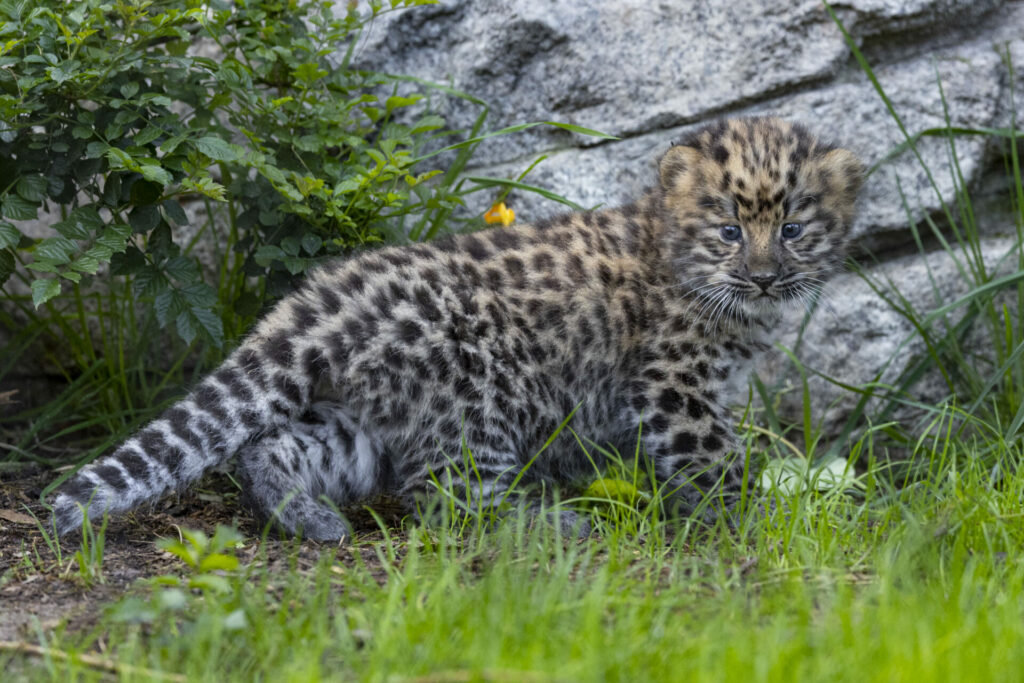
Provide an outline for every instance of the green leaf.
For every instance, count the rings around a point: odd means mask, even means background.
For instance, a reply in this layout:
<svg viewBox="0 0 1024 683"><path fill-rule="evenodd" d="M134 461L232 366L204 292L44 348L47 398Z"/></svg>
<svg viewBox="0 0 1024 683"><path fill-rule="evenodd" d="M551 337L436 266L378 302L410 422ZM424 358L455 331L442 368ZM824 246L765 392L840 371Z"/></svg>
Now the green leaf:
<svg viewBox="0 0 1024 683"><path fill-rule="evenodd" d="M263 211L261 210L258 215L259 223L264 226L278 226L284 221L284 215L277 211Z"/></svg>
<svg viewBox="0 0 1024 683"><path fill-rule="evenodd" d="M604 139L615 140L619 139L618 137L598 130L572 124L550 121L541 122L541 124L550 126L571 132L573 132L587 136Z"/></svg>
<svg viewBox="0 0 1024 683"><path fill-rule="evenodd" d="M323 242L321 238L311 233L308 233L303 236L301 244L304 251L311 256L315 255L322 245Z"/></svg>
<svg viewBox="0 0 1024 683"><path fill-rule="evenodd" d="M130 123L139 118L139 116L137 112L130 110L123 110L116 115L114 122L119 125L124 125Z"/></svg>
<svg viewBox="0 0 1024 683"><path fill-rule="evenodd" d="M133 291L136 297L145 297L154 296L166 288L168 285L167 279L161 271L150 265L147 264L134 270Z"/></svg>
<svg viewBox="0 0 1024 683"><path fill-rule="evenodd" d="M161 217L158 207L152 204L142 206L138 206L131 210L129 214L129 223L133 231L137 233L144 233L153 229L159 224Z"/></svg>
<svg viewBox="0 0 1024 683"><path fill-rule="evenodd" d="M283 171L275 166L264 164L259 164L258 169L274 186L287 185L289 182L288 178Z"/></svg>
<svg viewBox="0 0 1024 683"><path fill-rule="evenodd" d="M199 567L199 572L208 572L216 570L232 571L238 568L240 563L237 557L232 556L221 553L214 553L201 560Z"/></svg>
<svg viewBox="0 0 1024 683"><path fill-rule="evenodd" d="M124 253L114 253L110 260L110 273L113 275L134 275L142 271L147 268L147 262L142 252L135 245L126 246Z"/></svg>
<svg viewBox="0 0 1024 683"><path fill-rule="evenodd" d="M380 119L382 114L380 109L375 107L366 106L361 109L366 116L372 121L370 122L376 123Z"/></svg>
<svg viewBox="0 0 1024 683"><path fill-rule="evenodd" d="M168 107L172 105L173 101L165 95L160 95L153 93L148 93L139 98L139 102L148 103L159 106Z"/></svg>
<svg viewBox="0 0 1024 683"><path fill-rule="evenodd" d="M236 146L229 143L217 137L209 136L204 136L195 141L195 146L200 152L214 160L221 161L232 161L238 159L241 155L240 149Z"/></svg>
<svg viewBox="0 0 1024 683"><path fill-rule="evenodd" d="M161 327L165 327L170 320L172 314L178 313L181 307L175 290L171 289L167 289L157 294L154 300L153 306L158 322Z"/></svg>
<svg viewBox="0 0 1024 683"><path fill-rule="evenodd" d="M280 247L288 256L298 256L301 245L300 238L290 235L281 240Z"/></svg>
<svg viewBox="0 0 1024 683"><path fill-rule="evenodd" d="M290 274L295 275L304 272L307 266L307 260L303 258L288 256L281 261Z"/></svg>
<svg viewBox="0 0 1024 683"><path fill-rule="evenodd" d="M71 240L63 236L47 238L41 241L36 247L34 253L35 257L59 264L66 263L77 249L77 244Z"/></svg>
<svg viewBox="0 0 1024 683"><path fill-rule="evenodd" d="M179 588L166 588L160 592L159 597L160 606L165 609L173 611L181 611L187 606L188 600L187 594ZM176 580L174 585L178 585Z"/></svg>
<svg viewBox="0 0 1024 683"><path fill-rule="evenodd" d="M199 308L195 307L191 310L212 344L218 348L224 345L224 325L221 321L220 316L208 308Z"/></svg>
<svg viewBox="0 0 1024 683"><path fill-rule="evenodd" d="M61 235L69 239L76 240L87 240L92 235L80 223L70 219L68 219L54 223L52 227Z"/></svg>
<svg viewBox="0 0 1024 683"><path fill-rule="evenodd" d="M238 608L225 616L222 623L223 627L226 631L239 631L248 627L249 625L245 612L243 608Z"/></svg>
<svg viewBox="0 0 1024 683"><path fill-rule="evenodd" d="M130 230L129 226L122 224L115 224L110 226L99 235L94 246L101 246L113 252L123 252L126 248L127 244L127 240L130 234Z"/></svg>
<svg viewBox="0 0 1024 683"><path fill-rule="evenodd" d="M127 239L131 233L130 227L123 223L113 223L106 227L105 234L115 235L123 239Z"/></svg>
<svg viewBox="0 0 1024 683"><path fill-rule="evenodd" d="M343 194L350 193L360 189L367 180L363 177L356 176L347 178L336 184L333 190L334 196L339 196Z"/></svg>
<svg viewBox="0 0 1024 683"><path fill-rule="evenodd" d="M54 278L36 279L31 284L33 303L36 308L59 294L61 290L61 285L58 279Z"/></svg>
<svg viewBox="0 0 1024 683"><path fill-rule="evenodd" d="M192 546L186 545L177 539L165 538L161 538L156 541L156 546L160 549L173 555L189 566L195 568L198 563L198 554Z"/></svg>
<svg viewBox="0 0 1024 683"><path fill-rule="evenodd" d="M323 139L317 135L311 134L301 136L293 141L294 146L301 151L310 152L316 152L323 147Z"/></svg>
<svg viewBox="0 0 1024 683"><path fill-rule="evenodd" d="M66 219L53 224L54 229L65 238L76 240L85 240L90 238L92 234L103 226L103 221L96 209L91 206L76 208Z"/></svg>
<svg viewBox="0 0 1024 683"><path fill-rule="evenodd" d="M412 126L410 133L414 135L438 129L443 127L445 123L445 119L437 115L429 115L423 117L415 122Z"/></svg>
<svg viewBox="0 0 1024 683"><path fill-rule="evenodd" d="M395 95L395 96L388 97L385 103L386 111L390 114L394 109L407 106L414 104L422 99L422 95L415 95L407 97L399 96Z"/></svg>
<svg viewBox="0 0 1024 683"><path fill-rule="evenodd" d="M170 154L187 138L187 134L183 133L172 137L162 143L159 148L164 154Z"/></svg>
<svg viewBox="0 0 1024 683"><path fill-rule="evenodd" d="M206 591L223 594L231 592L231 585L225 577L214 574L200 574L189 579L189 588L197 588Z"/></svg>
<svg viewBox="0 0 1024 683"><path fill-rule="evenodd" d="M97 209L92 204L75 209L69 216L69 218L81 224L89 230L94 232L102 227L104 222Z"/></svg>
<svg viewBox="0 0 1024 683"><path fill-rule="evenodd" d="M194 318L189 311L183 311L176 317L176 328L179 335L187 344L191 344L197 334L197 327Z"/></svg>
<svg viewBox="0 0 1024 683"><path fill-rule="evenodd" d="M217 302L217 294L215 289L204 282L195 282L181 287L179 291L183 300L192 307L213 309Z"/></svg>
<svg viewBox="0 0 1024 683"><path fill-rule="evenodd" d="M47 192L52 197L58 197L63 193L65 186L65 180L60 176L55 174L49 176L47 179L48 185ZM55 151L59 143L54 143L53 147Z"/></svg>
<svg viewBox="0 0 1024 683"><path fill-rule="evenodd" d="M91 274L95 274L101 265L101 259L94 253L85 252L68 265L76 271Z"/></svg>
<svg viewBox="0 0 1024 683"><path fill-rule="evenodd" d="M16 247L20 241L21 237L20 231L13 225L4 221L0 221L0 249L4 249L8 247Z"/></svg>
<svg viewBox="0 0 1024 683"><path fill-rule="evenodd" d="M30 270L37 272L41 272L57 274L61 274L61 269L55 264L41 259L37 259L25 265Z"/></svg>
<svg viewBox="0 0 1024 683"><path fill-rule="evenodd" d="M296 68L293 72L293 76L300 81L309 84L314 82L328 75L327 71L321 68L315 63L303 63Z"/></svg>
<svg viewBox="0 0 1024 683"><path fill-rule="evenodd" d="M59 84L60 84L72 78L80 66L77 60L71 60L46 69L46 72L50 79Z"/></svg>
<svg viewBox="0 0 1024 683"><path fill-rule="evenodd" d="M22 198L30 202L37 203L41 202L44 198L47 187L47 181L45 177L40 174L29 174L21 177L18 181L16 187L17 194Z"/></svg>
<svg viewBox="0 0 1024 683"><path fill-rule="evenodd" d="M102 157L106 152L110 146L106 142L98 141L93 141L86 146L86 157L93 159Z"/></svg>
<svg viewBox="0 0 1024 683"><path fill-rule="evenodd" d="M149 125L133 137L133 139L136 145L145 145L161 136L164 132L157 126Z"/></svg>
<svg viewBox="0 0 1024 683"><path fill-rule="evenodd" d="M519 124L472 137L457 143L431 151L411 161L410 165L447 152L472 147L489 138L506 135L519 132L542 125L550 126L572 132L604 139L617 140L618 137L602 132L572 124L544 121Z"/></svg>
<svg viewBox="0 0 1024 683"><path fill-rule="evenodd" d="M585 211L584 207L556 193L537 186L527 184L506 179L472 176L465 176L466 180L473 182L482 187L493 187L522 189L539 195L551 200L561 203L576 211Z"/></svg>
<svg viewBox="0 0 1024 683"><path fill-rule="evenodd" d="M287 256L280 248L274 245L265 245L258 248L253 255L254 260L262 267L268 267L272 261L276 260L281 261Z"/></svg>
<svg viewBox="0 0 1024 683"><path fill-rule="evenodd" d="M0 203L0 215L15 220L34 220L37 216L37 205L29 202L15 194L7 194Z"/></svg>
<svg viewBox="0 0 1024 683"><path fill-rule="evenodd" d="M156 182L162 185L169 185L174 181L171 175L166 169L154 164L145 164L140 167L139 171L143 177L148 180Z"/></svg>
<svg viewBox="0 0 1024 683"><path fill-rule="evenodd" d="M177 225L182 226L187 225L189 221L186 213L179 202L172 199L162 201L161 205L168 220L172 221Z"/></svg>
<svg viewBox="0 0 1024 683"><path fill-rule="evenodd" d="M164 184L142 178L137 180L131 185L130 194L130 201L133 205L138 206L155 203L162 196L163 192Z"/></svg>
<svg viewBox="0 0 1024 683"><path fill-rule="evenodd" d="M183 256L179 256L168 260L163 269L165 274L180 282L195 282L199 277L199 269L194 259Z"/></svg>
<svg viewBox="0 0 1024 683"><path fill-rule="evenodd" d="M101 263L108 263L114 253L114 250L107 246L97 243L88 249L80 258L83 259L93 259Z"/></svg>

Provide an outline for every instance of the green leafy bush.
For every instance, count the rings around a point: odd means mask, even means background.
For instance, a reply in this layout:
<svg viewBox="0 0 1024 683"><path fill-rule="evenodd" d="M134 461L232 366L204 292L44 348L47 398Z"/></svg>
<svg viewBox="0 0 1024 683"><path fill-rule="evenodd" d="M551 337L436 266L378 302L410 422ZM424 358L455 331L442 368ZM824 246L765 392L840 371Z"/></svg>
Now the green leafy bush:
<svg viewBox="0 0 1024 683"><path fill-rule="evenodd" d="M552 192L521 182L536 162L513 180L464 175L475 149L489 138L544 124L587 135L601 135L569 124L527 122L496 131L485 130L488 106L475 97L435 83L355 69L352 62L362 29L384 12L427 4L434 0L398 0L338 3L321 0L79 0L0 0L0 325L6 336L0 349L0 382L20 367L60 374L66 382L51 401L16 391L0 392L0 400L20 406L0 417L0 441L12 444L4 459L29 458L51 466L65 461L68 450L88 461L158 410L180 385L220 361L231 341L243 335L265 304L287 293L315 263L376 241L429 239L439 233L483 226L482 216L454 213L469 192L532 191L579 209ZM437 98L460 98L478 112L470 131L450 130L435 112ZM48 224L29 230L32 219Z"/></svg>
<svg viewBox="0 0 1024 683"><path fill-rule="evenodd" d="M457 202L443 185L413 192L435 172L414 173L418 150L445 125L438 115L407 116L398 124L393 114L420 101L423 93L397 94L397 80L348 67L363 22L385 11L382 2L370 2L368 14L360 17L350 2L348 14L336 18L332 3L317 0L214 2L86 0L70 4L53 0L5 0L0 3L0 255L0 285L15 274L18 261L27 267L35 307L103 271L129 279L131 299L151 303L160 326L172 325L187 343L200 336L219 348L225 339L225 322L235 331L245 328L266 298L279 296L315 261L381 238L385 224L406 214ZM214 238L231 249L222 255L216 282L209 282L190 249L197 236L182 205L198 197L225 215L229 233ZM29 239L11 222L36 219L42 209L61 211L52 237ZM424 4L430 0L394 0L389 8Z"/></svg>

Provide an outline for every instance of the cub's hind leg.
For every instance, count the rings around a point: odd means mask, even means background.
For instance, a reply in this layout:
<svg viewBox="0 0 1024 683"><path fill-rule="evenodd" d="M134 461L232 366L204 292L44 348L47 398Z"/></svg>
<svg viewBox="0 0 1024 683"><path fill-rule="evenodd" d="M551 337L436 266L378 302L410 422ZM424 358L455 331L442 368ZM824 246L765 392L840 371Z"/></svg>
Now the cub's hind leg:
<svg viewBox="0 0 1024 683"><path fill-rule="evenodd" d="M287 533L319 541L335 540L351 534L348 524L334 509L367 498L383 490L390 480L390 463L380 443L360 428L338 402L316 402L299 420L266 433L244 446L238 453L237 472L252 508L258 517L273 522Z"/></svg>
<svg viewBox="0 0 1024 683"><path fill-rule="evenodd" d="M420 509L418 503L427 498L439 499L446 506L449 502L472 515L483 514L485 519L496 521L503 520L521 508L530 519L558 527L563 535L583 538L590 535L591 527L589 519L570 509L546 509L539 495L539 484L548 478L537 474L535 470L522 471L529 459L517 455L513 444L502 444L500 438L493 435L487 436L478 430L473 430L477 438L465 437L466 457L457 451L455 456L448 455L436 445L410 449L405 457L396 462L396 493L412 509Z"/></svg>

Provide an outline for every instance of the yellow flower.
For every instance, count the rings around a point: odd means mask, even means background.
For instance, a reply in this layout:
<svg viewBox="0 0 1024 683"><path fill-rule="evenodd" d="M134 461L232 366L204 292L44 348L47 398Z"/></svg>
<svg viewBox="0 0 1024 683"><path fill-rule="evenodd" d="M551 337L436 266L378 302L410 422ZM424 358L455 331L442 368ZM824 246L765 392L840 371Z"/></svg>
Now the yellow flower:
<svg viewBox="0 0 1024 683"><path fill-rule="evenodd" d="M484 214L484 221L489 224L495 224L500 223L506 227L513 223L515 219L515 212L511 209L507 208L503 201L495 204Z"/></svg>

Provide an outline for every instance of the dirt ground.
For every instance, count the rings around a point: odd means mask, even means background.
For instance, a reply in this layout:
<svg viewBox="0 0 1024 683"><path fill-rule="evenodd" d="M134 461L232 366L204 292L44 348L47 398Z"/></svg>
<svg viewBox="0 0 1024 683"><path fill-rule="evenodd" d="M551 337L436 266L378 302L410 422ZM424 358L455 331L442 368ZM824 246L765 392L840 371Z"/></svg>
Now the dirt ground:
<svg viewBox="0 0 1024 683"><path fill-rule="evenodd" d="M73 535L61 542L62 564L49 547L35 519L47 521L49 512L40 502L40 492L58 475L35 465L0 470L0 641L38 642L38 627L47 632L65 621L69 630L89 629L99 617L100 607L126 594L137 580L162 574L182 574L182 562L157 548L153 542L162 537L178 537L181 526L213 533L218 524L234 525L249 539L258 539L263 529L237 502L237 490L225 475L212 475L180 497L169 497L154 506L111 519L106 531L102 568L103 582L87 586L79 577L73 558L82 537ZM359 541L370 541L382 536L377 522L364 510L346 511ZM272 539L262 546L270 565L281 563L281 571L289 571L288 557L294 554L294 542ZM312 570L321 554L335 548L313 542L303 542L298 551L298 570ZM389 526L398 524L403 513L393 502L381 501L373 507ZM376 555L348 545L337 554L343 563L357 551L368 569L379 563ZM260 547L253 541L236 552L243 564L252 561ZM383 579L384 568L376 567Z"/></svg>

